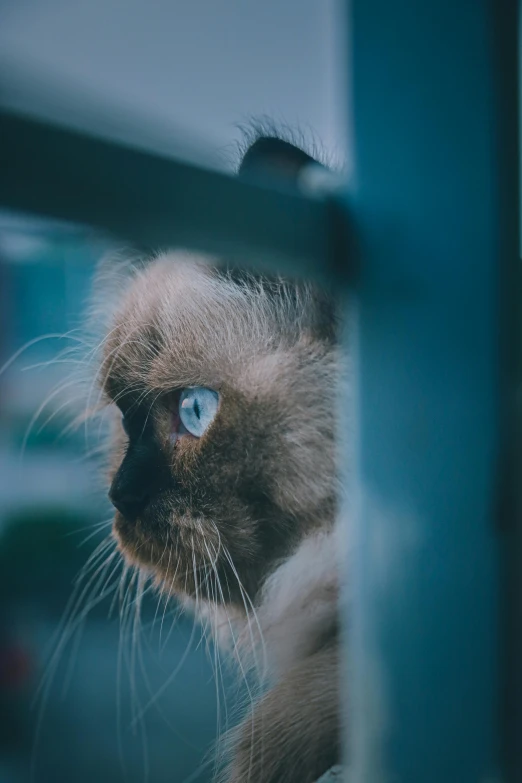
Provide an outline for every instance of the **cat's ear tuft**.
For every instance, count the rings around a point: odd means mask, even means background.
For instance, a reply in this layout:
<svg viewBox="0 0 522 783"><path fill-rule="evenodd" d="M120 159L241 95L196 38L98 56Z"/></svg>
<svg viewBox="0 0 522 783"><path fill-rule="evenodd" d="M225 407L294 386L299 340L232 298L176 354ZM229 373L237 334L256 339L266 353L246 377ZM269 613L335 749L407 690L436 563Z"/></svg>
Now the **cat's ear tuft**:
<svg viewBox="0 0 522 783"><path fill-rule="evenodd" d="M292 143L276 137L260 136L247 148L239 168L239 176L258 179L278 180L287 184L297 184L300 175L305 167L316 163L313 157Z"/></svg>

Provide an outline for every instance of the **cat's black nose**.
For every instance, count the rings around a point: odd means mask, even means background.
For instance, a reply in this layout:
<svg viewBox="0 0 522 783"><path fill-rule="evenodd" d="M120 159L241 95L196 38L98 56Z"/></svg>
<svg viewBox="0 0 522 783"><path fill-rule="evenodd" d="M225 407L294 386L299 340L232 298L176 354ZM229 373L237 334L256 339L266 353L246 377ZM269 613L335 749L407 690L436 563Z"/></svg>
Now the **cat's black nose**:
<svg viewBox="0 0 522 783"><path fill-rule="evenodd" d="M151 499L156 487L155 453L151 446L143 443L128 446L127 452L112 482L109 492L109 499L115 507L128 521L133 522L142 514Z"/></svg>
<svg viewBox="0 0 522 783"><path fill-rule="evenodd" d="M148 504L150 497L148 492L138 486L133 486L117 480L118 476L113 480L109 493L109 498L111 502L115 507L125 518L131 522L138 518Z"/></svg>
<svg viewBox="0 0 522 783"><path fill-rule="evenodd" d="M109 498L118 511L130 522L134 522L156 498L163 490L173 490L174 484L168 464L153 441L146 442L142 441L135 444L130 444L126 454L112 482L109 492Z"/></svg>

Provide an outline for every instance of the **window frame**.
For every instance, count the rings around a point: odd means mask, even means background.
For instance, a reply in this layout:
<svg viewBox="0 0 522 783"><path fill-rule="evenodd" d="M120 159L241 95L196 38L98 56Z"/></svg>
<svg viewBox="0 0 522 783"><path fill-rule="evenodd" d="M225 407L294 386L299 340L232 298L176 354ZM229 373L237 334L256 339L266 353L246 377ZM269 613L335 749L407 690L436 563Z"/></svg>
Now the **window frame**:
<svg viewBox="0 0 522 783"><path fill-rule="evenodd" d="M358 783L424 783L522 780L522 691L522 614L521 425L515 399L521 382L518 143L518 6L513 0L396 0L352 0L344 17L351 49L347 59L354 124L354 176L340 193L316 194L293 193L241 181L223 174L0 109L0 207L85 224L154 248L176 245L217 254L266 269L332 281L340 289L349 314L345 345L353 360L352 393L346 406L356 423L355 439L346 446L345 463L356 467L344 476L348 491L344 509L353 538L347 568L350 595L346 706L351 769Z"/></svg>

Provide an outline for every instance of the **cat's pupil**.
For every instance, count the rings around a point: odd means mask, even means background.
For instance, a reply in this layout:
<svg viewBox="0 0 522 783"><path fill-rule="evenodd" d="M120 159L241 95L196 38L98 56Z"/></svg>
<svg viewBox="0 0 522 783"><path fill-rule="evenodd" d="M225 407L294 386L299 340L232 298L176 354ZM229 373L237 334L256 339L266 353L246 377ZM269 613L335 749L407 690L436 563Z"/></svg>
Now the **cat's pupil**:
<svg viewBox="0 0 522 783"><path fill-rule="evenodd" d="M198 401L197 402L197 398L194 402L194 411L198 419L200 419L200 409Z"/></svg>

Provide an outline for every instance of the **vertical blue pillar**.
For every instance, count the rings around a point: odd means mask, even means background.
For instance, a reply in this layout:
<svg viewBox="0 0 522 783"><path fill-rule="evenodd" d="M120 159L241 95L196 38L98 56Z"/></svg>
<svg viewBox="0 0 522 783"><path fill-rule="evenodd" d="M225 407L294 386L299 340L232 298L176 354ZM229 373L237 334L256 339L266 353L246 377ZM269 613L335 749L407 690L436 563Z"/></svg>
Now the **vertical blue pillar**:
<svg viewBox="0 0 522 783"><path fill-rule="evenodd" d="M491 783L502 780L502 685L503 677L501 521L498 517L506 443L506 363L505 273L517 258L516 183L518 168L513 140L516 129L516 3L499 0L351 0L349 15L352 63L355 177L348 197L356 231L361 270L356 296L357 324L351 338L355 348L356 450L350 505L354 545L351 553L349 711L350 766L355 783Z"/></svg>

